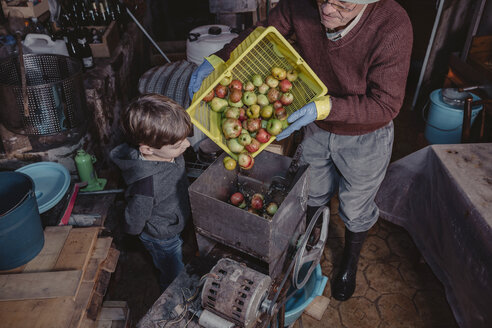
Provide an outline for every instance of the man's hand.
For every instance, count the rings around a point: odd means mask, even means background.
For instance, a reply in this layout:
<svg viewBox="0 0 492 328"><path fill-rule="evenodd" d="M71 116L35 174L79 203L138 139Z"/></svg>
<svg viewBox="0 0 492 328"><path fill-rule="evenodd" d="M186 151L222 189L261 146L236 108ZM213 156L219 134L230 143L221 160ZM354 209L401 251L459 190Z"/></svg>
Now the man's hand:
<svg viewBox="0 0 492 328"><path fill-rule="evenodd" d="M295 131L313 122L317 119L318 115L316 104L314 102L310 102L298 110L293 113L288 117L288 121L291 125L281 132L276 138L279 141L289 136Z"/></svg>
<svg viewBox="0 0 492 328"><path fill-rule="evenodd" d="M206 59L204 59L203 63L195 69L191 76L188 88L189 95L191 100L193 100L193 97L195 93L199 90L204 79L214 71L214 68L210 62Z"/></svg>

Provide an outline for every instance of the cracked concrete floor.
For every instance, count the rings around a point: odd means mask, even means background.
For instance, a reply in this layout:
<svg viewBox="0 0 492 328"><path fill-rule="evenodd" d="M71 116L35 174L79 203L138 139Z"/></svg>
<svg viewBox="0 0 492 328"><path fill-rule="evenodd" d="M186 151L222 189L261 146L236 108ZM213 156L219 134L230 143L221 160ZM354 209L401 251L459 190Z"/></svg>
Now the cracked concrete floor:
<svg viewBox="0 0 492 328"><path fill-rule="evenodd" d="M330 298L330 303L320 322L305 314L302 317L302 323L304 327L377 328L423 327L444 328L458 327L445 297L443 286L434 275L428 265L424 262L410 236L404 229L381 219L371 229L362 249L357 274L357 286L353 297L347 301L341 302L331 298L330 281L326 286L323 295ZM327 242L321 263L323 275L331 278L341 260L344 242L344 224L335 213L330 220L329 233ZM298 321L292 327L299 327Z"/></svg>

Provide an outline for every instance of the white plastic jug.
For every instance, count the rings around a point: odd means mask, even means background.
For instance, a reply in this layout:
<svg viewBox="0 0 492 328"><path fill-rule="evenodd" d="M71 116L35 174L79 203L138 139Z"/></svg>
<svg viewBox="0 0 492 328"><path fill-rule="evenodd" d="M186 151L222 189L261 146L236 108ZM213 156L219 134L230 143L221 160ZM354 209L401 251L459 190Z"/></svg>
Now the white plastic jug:
<svg viewBox="0 0 492 328"><path fill-rule="evenodd" d="M37 54L56 54L61 55L68 56L67 46L63 40L59 40L53 41L48 35L42 34L35 34L31 33L26 35L23 45L32 53Z"/></svg>

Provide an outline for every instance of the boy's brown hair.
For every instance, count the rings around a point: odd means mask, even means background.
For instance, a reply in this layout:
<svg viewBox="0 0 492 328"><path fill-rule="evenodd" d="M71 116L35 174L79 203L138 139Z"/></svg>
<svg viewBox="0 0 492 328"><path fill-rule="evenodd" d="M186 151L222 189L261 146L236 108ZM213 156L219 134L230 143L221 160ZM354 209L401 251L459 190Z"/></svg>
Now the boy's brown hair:
<svg viewBox="0 0 492 328"><path fill-rule="evenodd" d="M192 126L190 118L187 112L177 103L171 99L165 96L157 94L146 94L132 101L123 112L121 116L121 122L123 130L129 142L136 146L145 145L155 148L160 148L165 145L172 145L186 138L192 132Z"/></svg>

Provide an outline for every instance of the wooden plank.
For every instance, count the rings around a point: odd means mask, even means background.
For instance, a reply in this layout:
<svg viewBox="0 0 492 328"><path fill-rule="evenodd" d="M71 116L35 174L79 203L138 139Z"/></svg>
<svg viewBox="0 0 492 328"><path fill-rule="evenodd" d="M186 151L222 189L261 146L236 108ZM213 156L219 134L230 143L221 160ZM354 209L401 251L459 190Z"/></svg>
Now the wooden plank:
<svg viewBox="0 0 492 328"><path fill-rule="evenodd" d="M105 270L111 273L115 271L119 257L120 253L117 249L113 248L110 248L107 258L102 262L101 267Z"/></svg>
<svg viewBox="0 0 492 328"><path fill-rule="evenodd" d="M92 253L93 248L96 241L98 232L101 228L95 227L89 228L76 228L71 230L63 248L53 269L54 270L84 270Z"/></svg>
<svg viewBox="0 0 492 328"><path fill-rule="evenodd" d="M81 326L82 320L85 316L85 310L88 306L94 285L94 282L85 282L83 281L80 286L79 290L75 299L75 307L73 312L72 310L72 315L70 323L67 327L76 328Z"/></svg>
<svg viewBox="0 0 492 328"><path fill-rule="evenodd" d="M126 313L125 308L119 307L102 307L100 313L97 320L101 321L110 320L110 321L117 320L126 320Z"/></svg>
<svg viewBox="0 0 492 328"><path fill-rule="evenodd" d="M40 300L28 300L20 301L0 302L1 327L18 328L34 327L39 328L65 328L69 325L75 305L74 299L68 297L59 298Z"/></svg>
<svg viewBox="0 0 492 328"><path fill-rule="evenodd" d="M111 237L105 237L101 238L98 238L97 241L96 246L92 255L91 258L105 260L108 255L109 249L110 249L113 238Z"/></svg>
<svg viewBox="0 0 492 328"><path fill-rule="evenodd" d="M316 296L313 301L305 308L304 313L310 316L319 321L322 319L323 315L328 307L329 303L330 303L330 299L324 296Z"/></svg>
<svg viewBox="0 0 492 328"><path fill-rule="evenodd" d="M5 275L0 275L0 300L4 301L15 300L37 299L54 298L58 297L75 296L81 279L82 274L82 270L74 270L70 271L43 272L33 273L25 273Z"/></svg>
<svg viewBox="0 0 492 328"><path fill-rule="evenodd" d="M40 253L32 260L28 262L23 272L35 272L50 271L54 266L58 258L68 236L72 228L71 226L58 226L56 227L46 227L44 231L45 243Z"/></svg>

